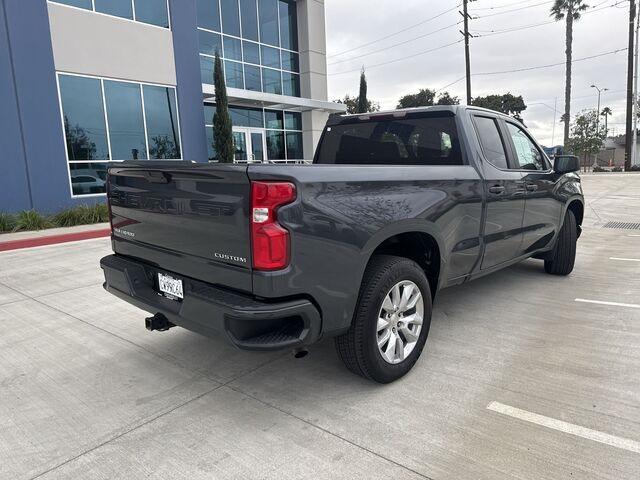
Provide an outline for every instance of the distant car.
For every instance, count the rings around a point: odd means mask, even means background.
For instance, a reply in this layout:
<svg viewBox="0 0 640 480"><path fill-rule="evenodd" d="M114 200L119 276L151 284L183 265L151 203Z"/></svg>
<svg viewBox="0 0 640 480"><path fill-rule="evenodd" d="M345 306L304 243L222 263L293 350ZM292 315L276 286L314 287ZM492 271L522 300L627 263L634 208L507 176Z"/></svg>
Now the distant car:
<svg viewBox="0 0 640 480"><path fill-rule="evenodd" d="M376 382L390 382L410 371L427 340L434 297L438 290L470 281L531 257L543 260L547 273L566 276L573 270L584 205L577 157L557 157L553 165L522 123L491 110L459 106L436 107L331 117L323 133L313 165L211 164L163 161L125 162L109 168L108 195L114 254L101 259L107 291L155 315L146 321L148 330L165 330L176 325L210 336L221 337L243 350L299 349L334 336L339 355L350 370Z"/></svg>
<svg viewBox="0 0 640 480"><path fill-rule="evenodd" d="M71 177L71 180L74 194L76 194L104 193L106 184L105 180L89 175L77 175Z"/></svg>

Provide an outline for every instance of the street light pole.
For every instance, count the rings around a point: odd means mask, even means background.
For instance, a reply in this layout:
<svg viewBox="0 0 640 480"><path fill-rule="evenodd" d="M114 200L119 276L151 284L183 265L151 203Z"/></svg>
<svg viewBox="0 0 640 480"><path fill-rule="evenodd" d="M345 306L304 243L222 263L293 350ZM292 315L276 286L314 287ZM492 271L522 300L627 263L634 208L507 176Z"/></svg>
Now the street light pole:
<svg viewBox="0 0 640 480"><path fill-rule="evenodd" d="M591 85L591 87L596 89L598 92L598 97L596 115L596 133L600 132L599 131L599 121L600 113L601 97L601 93L604 92L608 91L608 88L599 88L599 87L595 85ZM598 154L597 152L594 161L593 168L597 167Z"/></svg>
<svg viewBox="0 0 640 480"><path fill-rule="evenodd" d="M632 158L631 164L634 166L639 164L637 148L637 132L638 110L638 51L640 40L638 36L640 25L640 16L636 14L635 50L634 73L633 109L633 124L632 147Z"/></svg>

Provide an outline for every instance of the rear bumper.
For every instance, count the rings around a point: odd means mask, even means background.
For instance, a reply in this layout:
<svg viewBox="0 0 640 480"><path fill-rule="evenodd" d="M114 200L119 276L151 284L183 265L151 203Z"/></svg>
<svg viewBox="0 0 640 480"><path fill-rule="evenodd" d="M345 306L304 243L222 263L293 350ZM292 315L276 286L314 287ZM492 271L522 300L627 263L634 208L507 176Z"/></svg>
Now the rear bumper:
<svg viewBox="0 0 640 480"><path fill-rule="evenodd" d="M250 296L224 290L202 282L159 269L145 263L116 255L110 255L100 260L105 276L104 288L116 296L152 314L161 313L173 324L210 337L222 337L239 348L249 350L274 350L294 348L315 343L320 337L321 318L317 309L309 300L301 299L270 302L257 300ZM162 272L183 280L185 298L181 301L172 300L159 294L157 288L157 272Z"/></svg>

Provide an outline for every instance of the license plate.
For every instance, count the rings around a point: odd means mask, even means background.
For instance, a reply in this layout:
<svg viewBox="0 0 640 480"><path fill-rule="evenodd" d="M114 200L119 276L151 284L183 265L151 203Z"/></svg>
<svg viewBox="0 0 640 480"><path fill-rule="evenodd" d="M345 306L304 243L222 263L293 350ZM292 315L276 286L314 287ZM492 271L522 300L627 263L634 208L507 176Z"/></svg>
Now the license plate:
<svg viewBox="0 0 640 480"><path fill-rule="evenodd" d="M183 299L184 297L182 280L173 278L173 277L160 273L158 273L158 278L159 290L171 298Z"/></svg>

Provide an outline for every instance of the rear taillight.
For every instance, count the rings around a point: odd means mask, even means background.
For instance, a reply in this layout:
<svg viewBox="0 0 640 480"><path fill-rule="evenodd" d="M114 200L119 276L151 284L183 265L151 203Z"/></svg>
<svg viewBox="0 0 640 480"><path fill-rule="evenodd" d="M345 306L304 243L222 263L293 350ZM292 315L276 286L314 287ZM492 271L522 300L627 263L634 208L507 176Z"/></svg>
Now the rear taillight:
<svg viewBox="0 0 640 480"><path fill-rule="evenodd" d="M288 266L290 255L290 236L288 231L277 223L277 209L296 200L296 190L294 184L287 182L251 182L251 222L253 267L257 270L268 271L279 270Z"/></svg>

